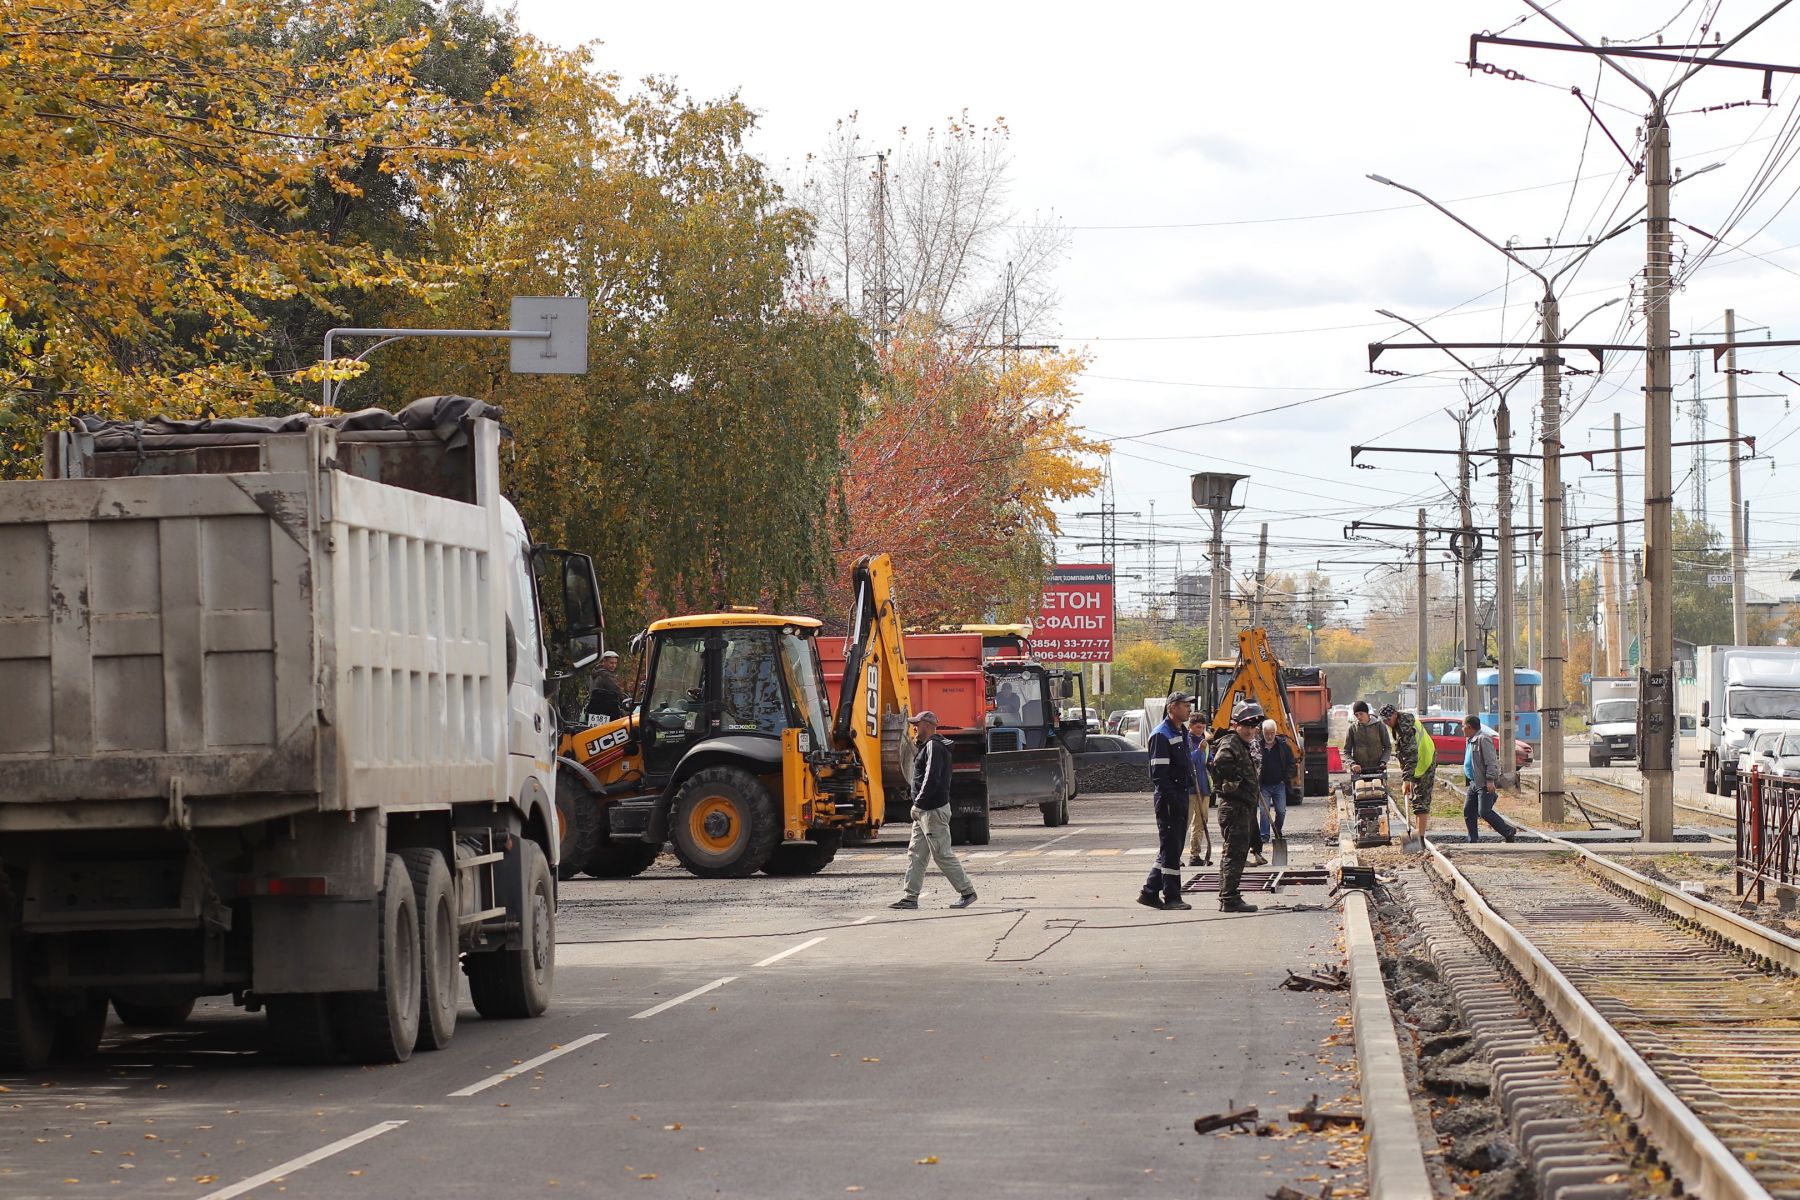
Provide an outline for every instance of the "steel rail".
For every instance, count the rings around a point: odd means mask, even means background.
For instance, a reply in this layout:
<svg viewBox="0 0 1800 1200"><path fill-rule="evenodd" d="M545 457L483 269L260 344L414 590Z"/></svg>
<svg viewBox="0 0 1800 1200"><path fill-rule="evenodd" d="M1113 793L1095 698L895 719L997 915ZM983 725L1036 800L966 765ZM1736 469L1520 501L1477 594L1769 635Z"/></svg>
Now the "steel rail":
<svg viewBox="0 0 1800 1200"><path fill-rule="evenodd" d="M1623 1112L1641 1129L1688 1190L1708 1200L1769 1200L1769 1193L1705 1123L1674 1093L1627 1040L1532 942L1488 905L1482 894L1436 846L1430 846L1426 864L1448 884L1476 928L1500 951L1609 1085ZM1556 846L1592 857L1579 846L1550 837ZM1645 878L1627 870L1627 874L1648 885Z"/></svg>

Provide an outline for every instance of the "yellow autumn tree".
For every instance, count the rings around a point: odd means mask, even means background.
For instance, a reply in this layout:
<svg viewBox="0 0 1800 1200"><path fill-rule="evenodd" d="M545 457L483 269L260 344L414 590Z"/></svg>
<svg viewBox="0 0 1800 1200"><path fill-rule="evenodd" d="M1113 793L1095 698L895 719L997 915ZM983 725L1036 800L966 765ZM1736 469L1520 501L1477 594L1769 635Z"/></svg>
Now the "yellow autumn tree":
<svg viewBox="0 0 1800 1200"><path fill-rule="evenodd" d="M13 475L35 471L37 432L75 412L195 414L244 411L275 398L267 368L270 306L296 302L332 313L346 294L423 289L443 281L444 269L364 240L334 237L297 219L320 194L352 195L367 172L406 181L409 202L422 213L439 201L440 165L469 157L510 153L499 132L511 118L504 77L477 103L455 101L419 83L415 71L432 38L424 31L371 41L360 33L379 0L42 0L0 5L0 152L8 166L0 222L0 418L6 433L0 470Z"/></svg>

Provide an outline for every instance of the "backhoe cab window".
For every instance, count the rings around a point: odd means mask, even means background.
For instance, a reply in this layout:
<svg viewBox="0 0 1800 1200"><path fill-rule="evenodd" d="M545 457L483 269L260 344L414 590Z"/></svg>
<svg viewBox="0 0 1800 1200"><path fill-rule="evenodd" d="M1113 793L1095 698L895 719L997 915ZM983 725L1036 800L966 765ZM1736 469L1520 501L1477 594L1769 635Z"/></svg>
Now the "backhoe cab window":
<svg viewBox="0 0 1800 1200"><path fill-rule="evenodd" d="M657 655L653 685L646 707L647 722L656 730L694 732L697 728L704 697L704 679L705 635L701 633L667 635L661 640Z"/></svg>
<svg viewBox="0 0 1800 1200"><path fill-rule="evenodd" d="M794 697L802 725L811 732L815 748L829 745L829 705L812 639L784 632L779 638L782 667L790 694Z"/></svg>
<svg viewBox="0 0 1800 1200"><path fill-rule="evenodd" d="M725 634L721 673L723 706L721 731L728 733L759 733L779 737L788 724L786 704L771 630L731 630Z"/></svg>

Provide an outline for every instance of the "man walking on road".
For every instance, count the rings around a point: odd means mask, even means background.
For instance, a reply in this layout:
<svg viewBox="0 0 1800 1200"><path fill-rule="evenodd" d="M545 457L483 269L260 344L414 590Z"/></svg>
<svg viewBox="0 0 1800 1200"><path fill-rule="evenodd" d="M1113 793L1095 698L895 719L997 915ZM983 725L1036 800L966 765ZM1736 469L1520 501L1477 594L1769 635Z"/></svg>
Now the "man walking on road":
<svg viewBox="0 0 1800 1200"><path fill-rule="evenodd" d="M1271 840L1270 818L1273 813L1273 834L1283 835L1287 805L1287 788L1297 763L1290 744L1279 736L1276 721L1266 717L1261 724L1262 758L1259 773L1259 784L1264 803L1259 806L1258 842L1255 855L1256 865L1263 866L1262 846Z"/></svg>
<svg viewBox="0 0 1800 1200"><path fill-rule="evenodd" d="M1252 744L1258 739L1263 713L1257 704L1243 704L1233 714L1233 728L1215 738L1210 758L1214 789L1218 802L1223 846L1220 881L1220 910L1225 912L1244 913L1257 911L1257 906L1244 902L1240 889L1243 868L1256 835L1256 816L1260 783L1258 762L1252 753Z"/></svg>
<svg viewBox="0 0 1800 1200"><path fill-rule="evenodd" d="M1145 906L1164 910L1188 910L1193 906L1182 899L1180 874L1182 843L1188 830L1191 796L1196 787L1191 756L1193 747L1186 726L1192 706L1191 697L1178 690L1167 697L1164 719L1148 738L1149 771L1154 791L1153 808L1158 834L1157 860L1136 900Z"/></svg>
<svg viewBox="0 0 1800 1200"><path fill-rule="evenodd" d="M1464 718L1466 745L1464 770L1467 786L1464 813L1469 843L1480 841L1478 818L1483 819L1500 834L1505 842L1514 842L1517 830L1495 810L1500 772L1497 739L1485 735L1478 716L1470 715Z"/></svg>
<svg viewBox="0 0 1800 1200"><path fill-rule="evenodd" d="M1379 777L1385 773L1387 762L1392 750L1391 739L1386 725L1373 719L1367 702L1359 699L1353 706L1353 718L1348 730L1343 750L1349 774Z"/></svg>
<svg viewBox="0 0 1800 1200"><path fill-rule="evenodd" d="M1410 799L1411 810L1419 837L1423 839L1426 834L1431 803L1435 792L1435 744L1412 713L1399 713L1393 705L1384 705L1381 711L1382 721L1393 731L1395 754L1402 768L1403 794Z"/></svg>
<svg viewBox="0 0 1800 1200"><path fill-rule="evenodd" d="M951 743L937 735L937 715L928 709L911 718L919 748L915 758L914 790L911 805L912 830L909 845L909 860L903 897L889 906L894 909L917 910L928 859L933 860L960 896L949 907L966 908L977 900L976 890L952 847L950 827Z"/></svg>

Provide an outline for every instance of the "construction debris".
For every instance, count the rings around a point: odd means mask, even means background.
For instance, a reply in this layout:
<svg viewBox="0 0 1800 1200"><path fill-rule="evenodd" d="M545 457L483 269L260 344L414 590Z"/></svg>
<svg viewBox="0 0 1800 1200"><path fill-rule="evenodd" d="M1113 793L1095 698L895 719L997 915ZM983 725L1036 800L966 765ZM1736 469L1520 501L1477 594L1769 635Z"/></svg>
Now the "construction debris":
<svg viewBox="0 0 1800 1200"><path fill-rule="evenodd" d="M1253 1133L1259 1120L1259 1109L1254 1106L1239 1109L1235 1107L1235 1099L1228 1102L1234 1107L1223 1112L1195 1118L1193 1125L1195 1132L1202 1134L1230 1128L1242 1133Z"/></svg>
<svg viewBox="0 0 1800 1200"><path fill-rule="evenodd" d="M1285 980L1276 986L1280 989L1300 992L1309 991L1343 991L1350 987L1349 973L1339 967L1327 967L1318 973L1298 973L1290 969Z"/></svg>
<svg viewBox="0 0 1800 1200"><path fill-rule="evenodd" d="M1319 1132L1328 1125L1359 1127L1362 1123L1362 1116L1359 1110L1324 1110L1319 1107L1319 1096L1315 1093L1304 1108L1289 1111L1289 1119L1304 1125L1312 1132Z"/></svg>

